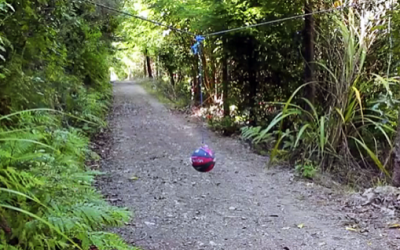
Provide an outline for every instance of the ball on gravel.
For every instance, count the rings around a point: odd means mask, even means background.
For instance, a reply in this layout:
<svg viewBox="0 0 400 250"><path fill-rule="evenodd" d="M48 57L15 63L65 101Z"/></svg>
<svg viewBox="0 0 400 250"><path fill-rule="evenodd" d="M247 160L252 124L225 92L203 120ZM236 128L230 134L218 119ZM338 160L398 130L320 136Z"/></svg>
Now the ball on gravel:
<svg viewBox="0 0 400 250"><path fill-rule="evenodd" d="M194 169L200 172L208 172L212 170L214 168L215 162L214 152L207 146L206 145L204 146L199 148L195 151L193 153L191 157L191 159L192 165Z"/></svg>

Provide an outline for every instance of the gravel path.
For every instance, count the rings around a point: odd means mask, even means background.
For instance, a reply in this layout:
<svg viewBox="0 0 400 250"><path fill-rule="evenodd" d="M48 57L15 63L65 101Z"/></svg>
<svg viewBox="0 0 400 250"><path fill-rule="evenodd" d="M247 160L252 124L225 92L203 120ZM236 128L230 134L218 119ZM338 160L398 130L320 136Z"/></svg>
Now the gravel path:
<svg viewBox="0 0 400 250"><path fill-rule="evenodd" d="M201 139L198 128L179 115L172 114L162 105L151 97L138 85L132 82L116 82L114 89L114 112L110 121L113 145L111 149L111 156L102 163L102 170L109 174L98 182L102 191L114 204L128 207L135 213L131 223L122 228L114 229L129 242L145 250L207 250L212 249L239 250L243 249L262 250L369 250L397 249L386 244L377 231L365 235L345 230L345 214L339 211L340 205L333 201L335 196L329 190L301 181L293 181L293 174L287 170L277 169L265 169L266 158L254 154L237 140L221 137L208 132L207 144L216 151L217 163L212 172L205 174L195 172L189 164L189 157L193 150L200 145Z"/></svg>

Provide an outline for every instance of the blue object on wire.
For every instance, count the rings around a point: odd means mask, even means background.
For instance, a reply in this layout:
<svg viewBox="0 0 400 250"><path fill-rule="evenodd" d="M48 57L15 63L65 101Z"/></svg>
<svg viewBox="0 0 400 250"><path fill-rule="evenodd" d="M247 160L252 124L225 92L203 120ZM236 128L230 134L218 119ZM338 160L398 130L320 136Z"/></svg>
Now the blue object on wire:
<svg viewBox="0 0 400 250"><path fill-rule="evenodd" d="M198 35L196 37L196 41L199 42L203 41L206 39L202 36Z"/></svg>
<svg viewBox="0 0 400 250"><path fill-rule="evenodd" d="M198 54L199 52L199 47L201 42L205 40L206 39L202 36L198 35L196 37L196 43L191 47L193 54Z"/></svg>

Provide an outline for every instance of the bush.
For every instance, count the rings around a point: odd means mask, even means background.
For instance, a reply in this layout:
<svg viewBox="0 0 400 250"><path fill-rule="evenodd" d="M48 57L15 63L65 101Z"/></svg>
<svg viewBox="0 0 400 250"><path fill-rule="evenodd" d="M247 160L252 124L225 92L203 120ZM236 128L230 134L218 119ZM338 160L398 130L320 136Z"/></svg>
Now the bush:
<svg viewBox="0 0 400 250"><path fill-rule="evenodd" d="M64 128L60 126L62 117L47 113L39 112L25 112L20 115L20 122L11 128L1 128L0 133L0 183L2 187L0 194L0 207L3 230L0 234L0 247L9 247L13 246L17 249L34 249L39 246L50 249L70 249L72 242L78 243L83 249L88 249L91 245L95 245L100 249L134 249L129 247L115 235L100 231L107 226L120 226L129 219L130 212L125 209L112 207L105 202L102 197L92 186L95 176L101 173L84 168L86 159L95 156L88 147L88 136L82 129L72 127ZM8 232L3 228L9 228L13 231Z"/></svg>
<svg viewBox="0 0 400 250"><path fill-rule="evenodd" d="M213 130L222 132L224 135L229 136L239 131L239 129L238 124L235 122L235 118L229 117L223 117L221 118L213 116L208 116L208 124Z"/></svg>

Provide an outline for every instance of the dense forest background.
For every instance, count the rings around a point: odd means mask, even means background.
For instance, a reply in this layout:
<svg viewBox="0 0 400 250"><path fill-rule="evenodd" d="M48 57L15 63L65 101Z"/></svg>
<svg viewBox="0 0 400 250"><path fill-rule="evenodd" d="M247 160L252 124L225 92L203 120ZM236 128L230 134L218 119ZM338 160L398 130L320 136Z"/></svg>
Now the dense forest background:
<svg viewBox="0 0 400 250"><path fill-rule="evenodd" d="M90 139L106 126L105 118L111 101L110 73L116 73L121 79L137 77L152 78L144 84L161 93L180 107L199 106L199 62L204 69L202 90L205 94L205 106L196 113L206 117L210 126L228 136L237 133L259 150L271 155L271 163L288 160L304 177L312 178L317 171L330 171L337 179L349 185L365 187L381 183L400 184L399 92L398 74L400 65L399 21L400 17L397 1L355 1L305 0L301 1L215 0L158 1L148 0L111 0L94 2L83 0L0 0L0 212L0 249L131 249L117 235L102 231L107 227L120 225L129 220L130 213L126 209L111 207L92 186L95 176L101 174L88 164L100 158L91 150ZM204 34L299 15L326 10L331 11L242 30L206 37L200 56L192 54L194 36L184 32L177 32L95 5L100 3L113 9L145 17L193 34Z"/></svg>

